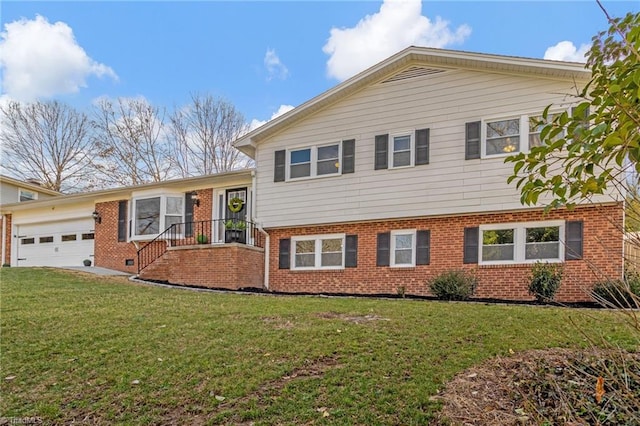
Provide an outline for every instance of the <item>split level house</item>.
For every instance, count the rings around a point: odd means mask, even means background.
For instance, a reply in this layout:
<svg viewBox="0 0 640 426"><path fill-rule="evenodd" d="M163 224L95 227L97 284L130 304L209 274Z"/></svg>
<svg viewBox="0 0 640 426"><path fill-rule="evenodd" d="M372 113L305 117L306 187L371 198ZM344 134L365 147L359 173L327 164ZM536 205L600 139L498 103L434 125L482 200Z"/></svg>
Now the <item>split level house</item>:
<svg viewBox="0 0 640 426"><path fill-rule="evenodd" d="M145 278L181 284L235 289L253 287L276 292L300 293L429 295L427 281L444 272L461 268L475 274L479 283L475 297L531 301L527 288L532 265L537 262L557 262L564 266L564 278L556 299L569 302L590 300L589 289L601 279L622 277L624 200L608 193L570 210L560 209L544 213L545 199L535 206L522 206L516 185L506 183L513 166L503 162L508 155L527 151L540 142L539 118L549 104L553 114L572 109L578 101L575 96L591 75L581 64L416 47L407 48L240 138L234 145L255 160L256 169L98 192L2 206L7 240L12 239L6 259L12 266L35 265L24 250L40 251L38 238L63 229L57 222L84 224L75 230L75 241L82 240L83 230L94 232L92 252L95 265L128 271ZM64 234L55 234L52 247L62 251Z"/></svg>

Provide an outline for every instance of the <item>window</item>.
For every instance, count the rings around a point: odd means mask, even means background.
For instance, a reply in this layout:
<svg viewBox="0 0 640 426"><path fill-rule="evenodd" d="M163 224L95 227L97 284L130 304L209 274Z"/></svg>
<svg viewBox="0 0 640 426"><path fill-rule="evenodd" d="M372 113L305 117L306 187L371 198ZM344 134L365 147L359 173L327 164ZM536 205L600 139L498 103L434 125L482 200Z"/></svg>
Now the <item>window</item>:
<svg viewBox="0 0 640 426"><path fill-rule="evenodd" d="M391 231L391 259L390 266L415 266L415 230L406 230L402 231Z"/></svg>
<svg viewBox="0 0 640 426"><path fill-rule="evenodd" d="M393 136L393 140L392 149L390 153L391 157L390 162L392 168L399 167L412 166L412 138L410 134L398 136Z"/></svg>
<svg viewBox="0 0 640 426"><path fill-rule="evenodd" d="M135 235L155 235L159 233L160 227L160 211L161 197L155 197L146 199L136 200L135 207L135 221L136 219Z"/></svg>
<svg viewBox="0 0 640 426"><path fill-rule="evenodd" d="M83 241L84 240L94 240L95 238L95 234L93 233L83 233L81 237Z"/></svg>
<svg viewBox="0 0 640 426"><path fill-rule="evenodd" d="M289 179L340 174L340 143L330 145L316 146L289 151L289 175Z"/></svg>
<svg viewBox="0 0 640 426"><path fill-rule="evenodd" d="M305 177L311 176L311 149L307 148L309 149L298 150L290 152L290 178L294 178Z"/></svg>
<svg viewBox="0 0 640 426"><path fill-rule="evenodd" d="M526 228L525 259L529 260L536 259L557 259L561 256L559 255L560 237L560 230L559 226L550 226L546 227L540 227Z"/></svg>
<svg viewBox="0 0 640 426"><path fill-rule="evenodd" d="M291 239L292 243L293 257L293 269L340 269L344 267L344 244L345 236L341 234L337 235L328 235L316 236L294 237Z"/></svg>
<svg viewBox="0 0 640 426"><path fill-rule="evenodd" d="M183 220L183 205L184 197L166 197L166 205L165 224L164 229L168 228L172 225L181 223Z"/></svg>
<svg viewBox="0 0 640 426"><path fill-rule="evenodd" d="M19 189L19 201L21 202L35 200L37 199L37 193L30 191L22 189Z"/></svg>
<svg viewBox="0 0 640 426"><path fill-rule="evenodd" d="M20 240L21 244L22 245L28 245L35 244L35 238L23 238Z"/></svg>
<svg viewBox="0 0 640 426"><path fill-rule="evenodd" d="M489 121L485 123L485 155L490 156L504 154L509 154L520 151L520 118L514 118L497 121Z"/></svg>
<svg viewBox="0 0 640 426"><path fill-rule="evenodd" d="M497 261L514 260L514 229L505 229L501 230L485 230L482 234L482 261Z"/></svg>
<svg viewBox="0 0 640 426"><path fill-rule="evenodd" d="M564 258L563 241L561 237L564 233L564 221L552 221L550 222L536 222L480 226L480 255L481 263L490 264L513 263L524 263L540 261L559 261Z"/></svg>
<svg viewBox="0 0 640 426"><path fill-rule="evenodd" d="M541 142L540 133L544 127L552 122L557 114L548 114L546 121L542 116L529 116L529 127L528 134L529 148L541 146ZM561 133L554 137L554 141L562 137L564 137L564 133Z"/></svg>
<svg viewBox="0 0 640 426"><path fill-rule="evenodd" d="M184 212L184 196L168 196L163 195L154 197L138 199L134 199L134 237L155 236L159 234L174 224L179 224L183 222Z"/></svg>
<svg viewBox="0 0 640 426"><path fill-rule="evenodd" d="M67 235L63 235L61 236L61 240L62 242L75 241L77 240L77 235L75 234L69 234Z"/></svg>
<svg viewBox="0 0 640 426"><path fill-rule="evenodd" d="M39 243L53 243L54 240L53 236L47 236L45 237L40 237L39 239Z"/></svg>

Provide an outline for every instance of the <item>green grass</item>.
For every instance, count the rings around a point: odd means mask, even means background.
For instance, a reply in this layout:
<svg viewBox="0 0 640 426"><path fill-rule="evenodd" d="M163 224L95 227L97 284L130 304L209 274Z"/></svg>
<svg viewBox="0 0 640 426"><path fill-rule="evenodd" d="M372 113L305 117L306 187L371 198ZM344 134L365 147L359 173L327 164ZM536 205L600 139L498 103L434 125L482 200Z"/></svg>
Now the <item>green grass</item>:
<svg viewBox="0 0 640 426"><path fill-rule="evenodd" d="M633 335L609 312L542 307L356 298L291 297L193 292L133 284L122 278L105 278L45 269L3 268L0 273L1 317L0 417L37 416L50 423L133 424L358 424L427 424L440 406L430 400L449 379L466 368L488 358L530 348L585 346L586 342L573 324L627 347L637 344Z"/></svg>

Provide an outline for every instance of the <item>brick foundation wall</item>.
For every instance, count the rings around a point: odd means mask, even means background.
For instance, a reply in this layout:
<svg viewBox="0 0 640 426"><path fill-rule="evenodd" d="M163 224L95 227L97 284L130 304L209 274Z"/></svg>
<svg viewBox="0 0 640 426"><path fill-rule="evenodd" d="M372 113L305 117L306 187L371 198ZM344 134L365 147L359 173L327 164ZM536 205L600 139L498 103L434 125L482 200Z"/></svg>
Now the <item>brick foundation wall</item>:
<svg viewBox="0 0 640 426"><path fill-rule="evenodd" d="M226 244L224 245L196 245L171 248L157 261L141 272L140 278L167 281L172 284L187 285L235 290L243 288L262 288L264 277L264 250L240 244Z"/></svg>
<svg viewBox="0 0 640 426"><path fill-rule="evenodd" d="M569 211L565 210L553 211L545 214L541 211L531 211L387 221L276 229L268 230L271 238L269 258L270 268L269 288L274 291L293 292L359 294L396 294L401 287L407 295L430 296L426 282L441 273L453 269L465 269L476 273L479 281L475 297L511 300L534 300L528 292L530 264L480 266L476 264L463 264L463 242L464 228L495 223L525 222L562 219L584 221L584 246L583 259L566 261L563 281L555 300L574 302L590 300L588 292L595 282L606 277L621 278L623 268L622 252L623 248L623 203L615 205L582 207ZM278 240L295 236L328 234L332 233L358 234L358 246L357 267L331 271L297 271L278 268ZM423 229L431 231L431 251L430 264L407 268L380 267L376 266L377 233L403 229Z"/></svg>

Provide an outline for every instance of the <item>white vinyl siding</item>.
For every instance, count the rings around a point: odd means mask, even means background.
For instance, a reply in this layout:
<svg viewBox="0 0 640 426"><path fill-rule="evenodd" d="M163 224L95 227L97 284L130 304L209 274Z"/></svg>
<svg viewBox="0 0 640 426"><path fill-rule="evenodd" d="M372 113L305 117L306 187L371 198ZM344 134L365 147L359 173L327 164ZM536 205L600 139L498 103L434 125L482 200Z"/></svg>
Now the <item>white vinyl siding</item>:
<svg viewBox="0 0 640 426"><path fill-rule="evenodd" d="M256 153L257 171L256 216L265 227L308 225L342 222L523 209L517 188L506 183L514 165L504 163L504 157L498 156L469 161L464 159L465 123L492 117L497 119L532 114L540 114L549 103L564 105L571 101L564 93L572 93L573 82L464 70L450 70L437 74L370 86L298 122L272 137L259 142ZM284 185L274 181L274 151L309 147L320 141L342 140L347 137L355 139L355 173L342 175L335 179L299 179ZM375 135L389 134L389 149L392 143L393 130L428 128L430 132L430 158L428 167L405 167L382 172L374 169Z"/></svg>

